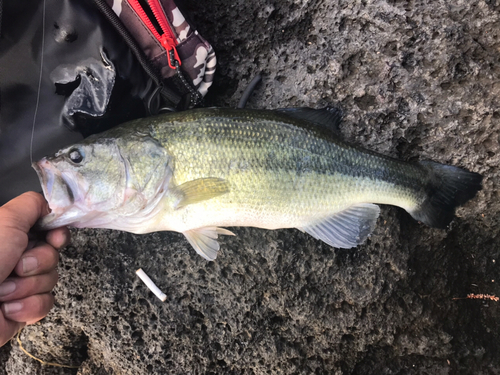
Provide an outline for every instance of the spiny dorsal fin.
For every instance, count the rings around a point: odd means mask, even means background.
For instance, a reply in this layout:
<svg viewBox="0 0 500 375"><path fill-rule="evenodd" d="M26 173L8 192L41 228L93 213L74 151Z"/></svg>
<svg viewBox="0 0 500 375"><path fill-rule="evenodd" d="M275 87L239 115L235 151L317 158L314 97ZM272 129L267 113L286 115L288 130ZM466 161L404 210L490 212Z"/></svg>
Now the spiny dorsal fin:
<svg viewBox="0 0 500 375"><path fill-rule="evenodd" d="M230 231L223 228L213 227L206 227L204 228L200 228L187 231L183 233L196 252L204 258L210 261L215 260L220 246L217 240L219 234L224 235L236 235Z"/></svg>
<svg viewBox="0 0 500 375"><path fill-rule="evenodd" d="M340 125L342 118L342 112L339 108L331 107L327 107L320 109L314 109L306 107L301 107L297 108L289 108L277 109L276 111L286 114L291 117L311 122L328 131L332 132L336 135L340 135Z"/></svg>
<svg viewBox="0 0 500 375"><path fill-rule="evenodd" d="M335 214L316 224L307 227L299 228L317 239L319 239L332 246L338 248L352 248L364 242L368 236L374 229L380 210L379 206L369 203L362 203L351 206L342 211Z"/></svg>
<svg viewBox="0 0 500 375"><path fill-rule="evenodd" d="M178 209L191 204L197 203L228 193L230 190L227 183L224 179L208 177L210 178L202 178L186 182L180 185L176 188L180 197L180 199L175 208Z"/></svg>

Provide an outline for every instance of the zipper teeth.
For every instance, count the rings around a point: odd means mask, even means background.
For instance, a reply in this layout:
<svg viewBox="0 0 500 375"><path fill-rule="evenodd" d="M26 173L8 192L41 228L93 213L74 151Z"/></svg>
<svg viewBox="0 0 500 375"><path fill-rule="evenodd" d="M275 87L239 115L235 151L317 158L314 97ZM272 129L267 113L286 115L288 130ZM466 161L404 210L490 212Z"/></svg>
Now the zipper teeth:
<svg viewBox="0 0 500 375"><path fill-rule="evenodd" d="M155 17L163 31L166 36L172 40L174 46L178 44L176 39L170 27L168 20L165 15L160 3L159 0L149 0L148 3Z"/></svg>
<svg viewBox="0 0 500 375"><path fill-rule="evenodd" d="M161 39L161 37L143 9L138 0L129 0L130 5L131 5L134 10L139 16L144 23L145 23L148 28L154 35L157 39L159 42Z"/></svg>

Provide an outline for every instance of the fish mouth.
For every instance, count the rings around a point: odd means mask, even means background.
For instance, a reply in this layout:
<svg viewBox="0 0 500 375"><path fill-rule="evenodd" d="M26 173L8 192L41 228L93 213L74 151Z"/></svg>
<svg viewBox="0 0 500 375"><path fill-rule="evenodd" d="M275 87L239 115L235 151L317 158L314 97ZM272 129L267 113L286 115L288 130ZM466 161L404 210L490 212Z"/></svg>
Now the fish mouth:
<svg viewBox="0 0 500 375"><path fill-rule="evenodd" d="M74 194L71 185L57 169L45 158L44 158L39 161L32 163L32 166L36 172L40 181L44 195L52 211L56 211L61 208L67 207L74 203Z"/></svg>

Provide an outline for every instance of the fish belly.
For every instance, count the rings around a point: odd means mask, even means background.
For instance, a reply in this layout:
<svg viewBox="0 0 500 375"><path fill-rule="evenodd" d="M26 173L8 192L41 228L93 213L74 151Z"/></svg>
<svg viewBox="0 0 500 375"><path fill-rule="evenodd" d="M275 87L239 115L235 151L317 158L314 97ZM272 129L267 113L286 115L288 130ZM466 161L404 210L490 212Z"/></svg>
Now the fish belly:
<svg viewBox="0 0 500 375"><path fill-rule="evenodd" d="M261 178L257 178L258 185L253 185L250 178L245 180L247 187L256 187L252 190L241 190L237 192L231 192L223 196L188 206L179 210L174 210L168 217L166 225L167 229L182 232L193 229L214 226L220 227L231 226L249 226L269 229L292 228L303 228L319 222L358 203L381 203L399 206L409 210L413 207L414 203L410 196L398 191L392 185L382 182L376 182L367 178L355 178L339 175L333 176L313 176L297 185L267 184L268 180Z"/></svg>

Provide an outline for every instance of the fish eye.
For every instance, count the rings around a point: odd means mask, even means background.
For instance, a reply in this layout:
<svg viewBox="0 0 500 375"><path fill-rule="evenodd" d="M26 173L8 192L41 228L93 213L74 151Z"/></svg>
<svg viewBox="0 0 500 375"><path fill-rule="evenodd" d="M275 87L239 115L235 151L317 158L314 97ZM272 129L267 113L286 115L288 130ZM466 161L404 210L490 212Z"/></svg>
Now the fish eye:
<svg viewBox="0 0 500 375"><path fill-rule="evenodd" d="M84 158L83 154L80 150L76 148L73 148L69 150L68 155L69 158L73 163L78 164L82 162Z"/></svg>

